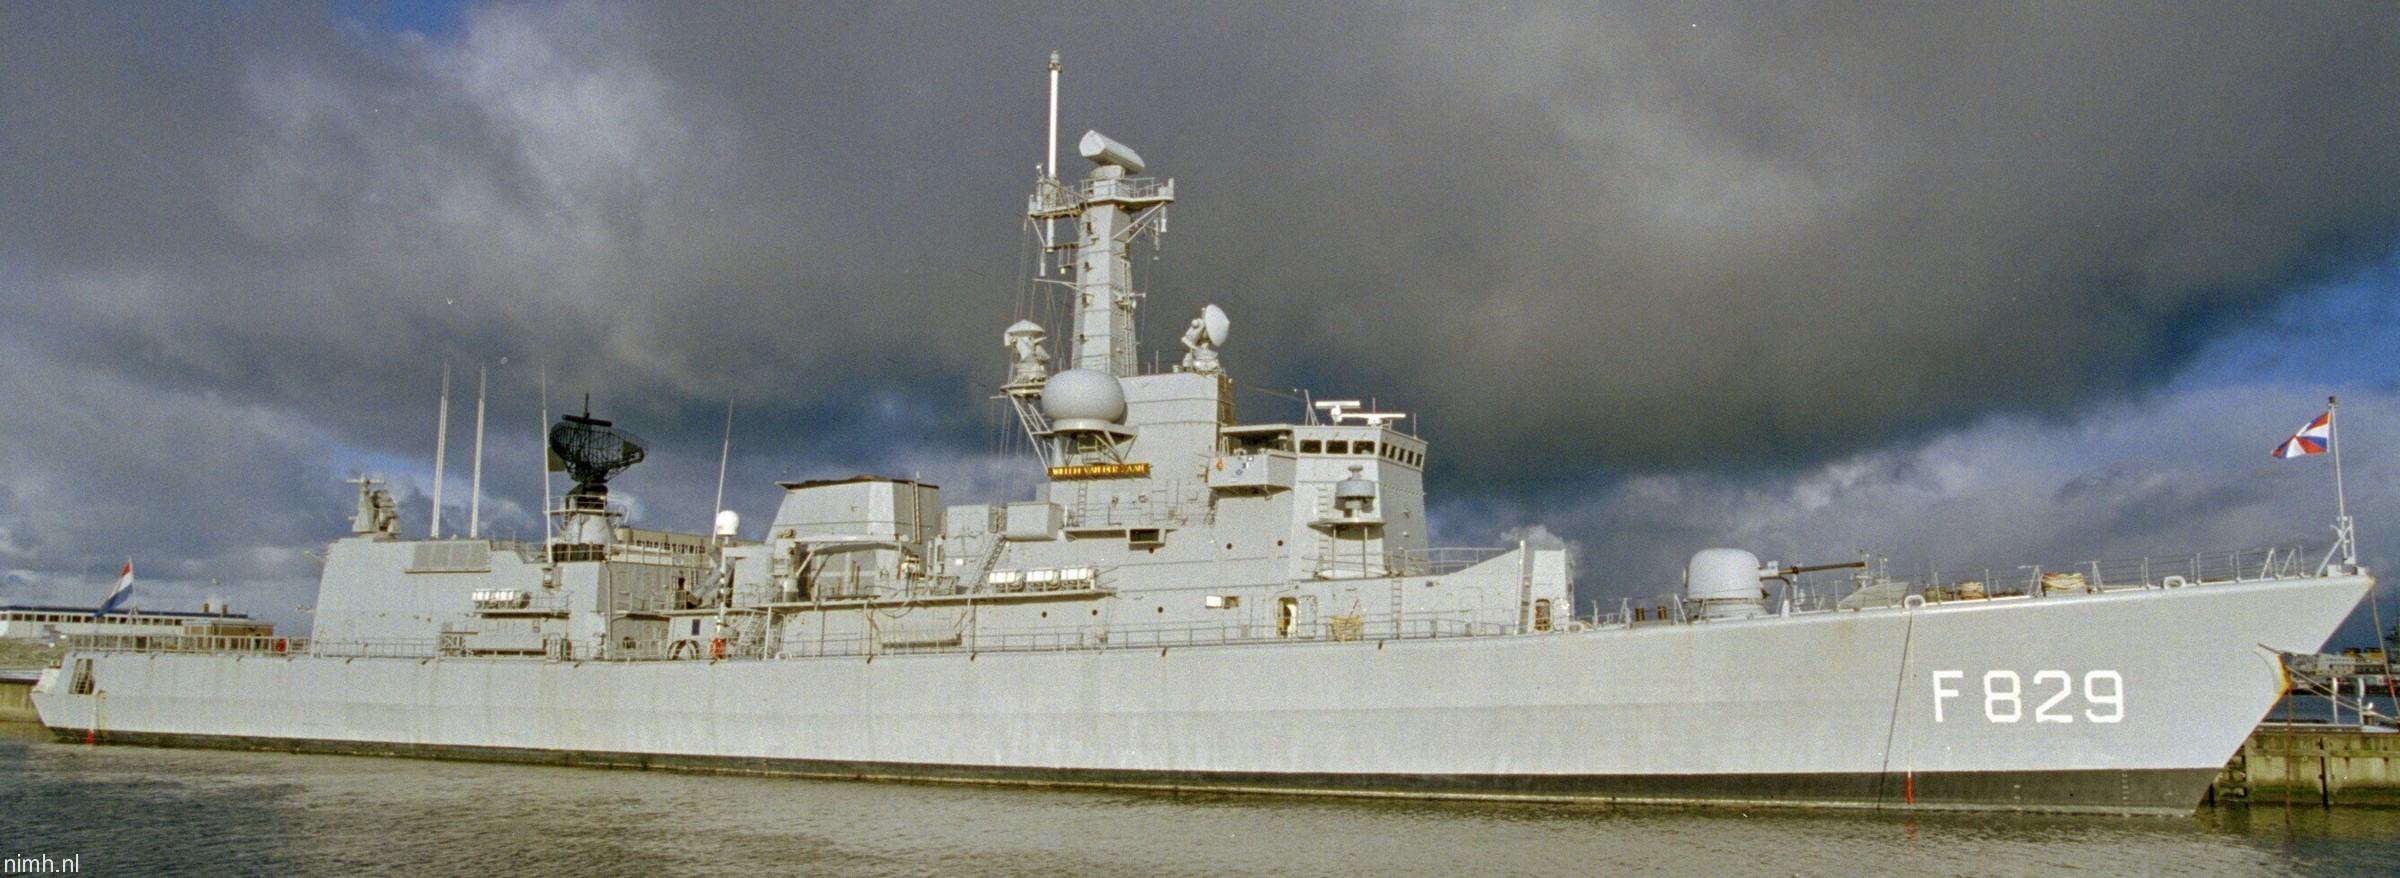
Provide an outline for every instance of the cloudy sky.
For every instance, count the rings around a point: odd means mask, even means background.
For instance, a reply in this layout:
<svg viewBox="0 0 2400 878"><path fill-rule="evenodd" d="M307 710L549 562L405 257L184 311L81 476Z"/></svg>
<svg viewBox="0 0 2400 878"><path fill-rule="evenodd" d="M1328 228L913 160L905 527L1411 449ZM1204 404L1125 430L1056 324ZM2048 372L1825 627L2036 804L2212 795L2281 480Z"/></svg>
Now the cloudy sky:
<svg viewBox="0 0 2400 878"><path fill-rule="evenodd" d="M1180 195L1163 249L1144 261L1146 337L1162 344L1204 302L1233 314L1227 365L1244 384L1369 397L1410 412L1431 443L1438 541L1481 544L1539 527L1580 546L1586 601L1663 592L1692 549L1731 544L1796 563L1886 554L1896 571L2049 563L2326 540L2334 510L2329 460L2272 461L2269 449L2341 395L2348 494L2370 565L2400 563L2400 114L2400 8L2387 3L2174 4L1370 4L1273 13L1261 4L704 4L0 4L0 600L90 603L131 555L149 607L187 607L212 594L290 626L303 625L323 542L346 531L349 476L370 472L397 484L410 530L427 526L439 374L455 370L449 529L463 528L473 373L490 370L486 530L538 535L540 391L634 427L657 447L618 491L647 527L705 527L725 406L737 421L728 505L763 523L780 478L919 473L957 502L1004 500L1030 483L989 403L1026 264L1020 213L1042 150L1046 52L1065 54L1063 129L1099 129L1138 148ZM1262 392L1241 397L1246 420L1291 418L1292 404Z"/></svg>

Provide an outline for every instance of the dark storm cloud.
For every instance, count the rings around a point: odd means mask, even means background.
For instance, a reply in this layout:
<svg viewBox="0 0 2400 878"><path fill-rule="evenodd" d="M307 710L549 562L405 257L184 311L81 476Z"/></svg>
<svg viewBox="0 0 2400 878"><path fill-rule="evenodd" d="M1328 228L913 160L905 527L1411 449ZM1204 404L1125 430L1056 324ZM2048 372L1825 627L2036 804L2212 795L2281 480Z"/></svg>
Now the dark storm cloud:
<svg viewBox="0 0 2400 878"><path fill-rule="evenodd" d="M1302 373L1432 411L1458 467L1518 475L1569 462L1634 468L1710 456L1811 459L1994 409L2062 410L2151 381L2197 333L2268 302L2286 282L2374 254L2389 229L2399 24L2389 7L1899 6L1379 7L1270 16L1253 6L1071 9L1037 17L1004 7L565 6L474 8L450 38L382 35L293 10L13 9L7 40L8 262L28 333L67 358L164 382L196 381L385 427L395 390L441 355L547 363L561 386L600 389L659 419L735 394L790 407L846 406L872 386L959 396L995 368L991 340L1016 290L1013 211L1039 147L1040 49L1068 52L1068 117L1135 142L1190 192L1155 276L1154 327L1210 300L1235 312L1241 378L1274 385Z"/></svg>

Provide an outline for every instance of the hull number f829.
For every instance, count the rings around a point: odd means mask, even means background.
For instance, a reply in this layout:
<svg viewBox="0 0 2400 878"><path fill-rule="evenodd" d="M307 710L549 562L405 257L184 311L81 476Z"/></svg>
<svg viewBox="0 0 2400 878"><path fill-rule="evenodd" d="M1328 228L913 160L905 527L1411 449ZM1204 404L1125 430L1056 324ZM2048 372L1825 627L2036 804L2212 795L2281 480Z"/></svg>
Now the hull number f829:
<svg viewBox="0 0 2400 878"><path fill-rule="evenodd" d="M1946 722L1950 701L1964 698L1971 702L1980 694L1983 719L1994 724L2024 722L2070 724L2079 720L2097 723L2117 723L2125 718L2125 692L2122 674L2114 670L2095 670L2083 673L2078 687L2075 676L2064 670L2036 670L2028 676L2013 670L1992 670L1981 674L1980 693L1962 670L1937 670L1932 672L1933 716L1937 723Z"/></svg>

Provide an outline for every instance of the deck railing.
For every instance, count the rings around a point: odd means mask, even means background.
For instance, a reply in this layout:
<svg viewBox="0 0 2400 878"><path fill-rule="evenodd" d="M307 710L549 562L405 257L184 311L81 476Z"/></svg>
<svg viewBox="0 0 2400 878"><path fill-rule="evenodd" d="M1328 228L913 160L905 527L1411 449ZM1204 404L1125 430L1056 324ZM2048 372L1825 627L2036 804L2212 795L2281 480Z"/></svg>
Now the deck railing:
<svg viewBox="0 0 2400 878"><path fill-rule="evenodd" d="M69 650L87 652L178 653L245 653L271 655L306 654L311 646L311 639L274 636L242 636L163 634L82 634L67 636L66 645Z"/></svg>
<svg viewBox="0 0 2400 878"><path fill-rule="evenodd" d="M1867 586L1874 598L1863 602L1853 597L1849 606L1892 606L1915 596L1929 603L2009 597L2085 594L2192 585L2289 579L2316 575L2322 559L2304 545L2291 545L2174 555L2163 555L2078 562L2065 564L1953 569L1933 573L1920 580L1885 579Z"/></svg>

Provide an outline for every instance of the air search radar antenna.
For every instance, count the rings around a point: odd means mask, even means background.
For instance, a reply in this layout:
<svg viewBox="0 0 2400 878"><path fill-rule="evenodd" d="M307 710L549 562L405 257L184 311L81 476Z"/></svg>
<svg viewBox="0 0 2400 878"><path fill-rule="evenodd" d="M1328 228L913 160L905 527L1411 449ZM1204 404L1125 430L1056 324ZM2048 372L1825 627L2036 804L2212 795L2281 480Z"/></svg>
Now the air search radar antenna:
<svg viewBox="0 0 2400 878"><path fill-rule="evenodd" d="M644 459L646 453L644 443L630 432L613 426L610 421L591 417L587 397L584 414L566 414L548 433L548 448L576 484L568 495L568 507L578 509L602 508L607 492L606 483L611 478Z"/></svg>
<svg viewBox="0 0 2400 878"><path fill-rule="evenodd" d="M1314 408L1326 411L1332 424L1339 425L1354 421L1370 426L1382 426L1407 417L1405 413L1358 411L1363 405L1362 401L1355 399L1319 400L1314 402Z"/></svg>

